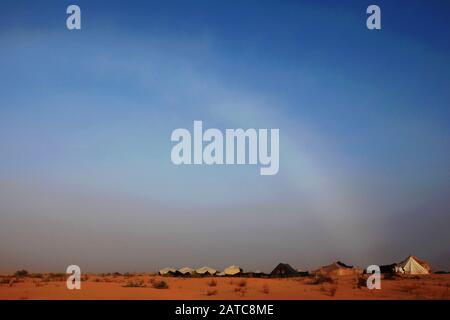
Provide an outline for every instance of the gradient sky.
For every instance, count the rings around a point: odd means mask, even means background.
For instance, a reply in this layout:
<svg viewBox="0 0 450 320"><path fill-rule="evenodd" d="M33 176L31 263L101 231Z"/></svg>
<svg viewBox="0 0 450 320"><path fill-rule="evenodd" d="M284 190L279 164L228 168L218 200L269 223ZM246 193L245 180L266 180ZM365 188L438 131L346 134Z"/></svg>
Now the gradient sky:
<svg viewBox="0 0 450 320"><path fill-rule="evenodd" d="M176 1L1 1L0 6L0 271L8 272L20 269L63 272L69 264L78 264L83 272L152 271L162 267L207 266L222 268L235 263L247 269L271 270L278 262L287 262L297 268L311 269L338 259L361 266L398 262L411 253L429 261L434 269L450 269L450 21L449 1ZM204 128L280 128L280 172L274 176L260 176L257 166L174 166L170 159L172 129L192 128L194 120L203 120ZM82 9L82 31L68 31L65 25L67 5L77 3ZM382 9L382 31L369 31L366 27L366 7L376 2Z"/></svg>

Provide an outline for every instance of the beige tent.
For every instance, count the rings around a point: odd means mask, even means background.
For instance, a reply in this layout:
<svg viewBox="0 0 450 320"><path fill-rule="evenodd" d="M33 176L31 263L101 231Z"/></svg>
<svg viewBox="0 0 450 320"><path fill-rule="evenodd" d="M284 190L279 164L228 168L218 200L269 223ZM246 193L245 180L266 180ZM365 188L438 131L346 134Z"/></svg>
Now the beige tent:
<svg viewBox="0 0 450 320"><path fill-rule="evenodd" d="M397 266L397 270L401 273L417 275L418 274L429 274L430 272L430 268L427 263L421 260L416 257L410 255L410 256L403 261L398 264Z"/></svg>
<svg viewBox="0 0 450 320"><path fill-rule="evenodd" d="M208 267L204 266L206 267L202 267L195 270L196 273L202 275L213 275L217 273L217 270L216 270L212 268Z"/></svg>
<svg viewBox="0 0 450 320"><path fill-rule="evenodd" d="M183 267L178 270L179 273L183 275L190 275L195 273L195 270L191 268L187 267Z"/></svg>
<svg viewBox="0 0 450 320"><path fill-rule="evenodd" d="M162 275L164 275L175 274L177 270L173 268L167 267L168 268L164 268L160 270L159 269L159 274Z"/></svg>
<svg viewBox="0 0 450 320"><path fill-rule="evenodd" d="M235 275L241 274L242 270L240 267L232 265L226 268L225 267L224 274L225 274L230 276Z"/></svg>

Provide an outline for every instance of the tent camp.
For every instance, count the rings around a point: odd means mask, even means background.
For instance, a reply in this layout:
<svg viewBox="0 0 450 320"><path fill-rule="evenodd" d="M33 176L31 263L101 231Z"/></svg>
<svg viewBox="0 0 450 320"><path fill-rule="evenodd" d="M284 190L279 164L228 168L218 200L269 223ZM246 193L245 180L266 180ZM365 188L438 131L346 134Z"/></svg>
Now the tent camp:
<svg viewBox="0 0 450 320"><path fill-rule="evenodd" d="M358 274L362 274L364 270L357 268L355 268L340 261L336 261L329 265L323 266L314 272L316 274L321 274L329 276L331 275L334 276L341 276Z"/></svg>
<svg viewBox="0 0 450 320"><path fill-rule="evenodd" d="M236 266L232 265L224 269L223 273L228 276L235 276L240 274L244 271L238 266Z"/></svg>
<svg viewBox="0 0 450 320"><path fill-rule="evenodd" d="M160 269L159 272L160 275L173 275L175 274L177 270L173 268L168 267L166 268Z"/></svg>
<svg viewBox="0 0 450 320"><path fill-rule="evenodd" d="M288 264L286 263L279 263L272 271L270 274L273 277L286 277L297 276L298 274L296 270Z"/></svg>
<svg viewBox="0 0 450 320"><path fill-rule="evenodd" d="M195 273L195 270L191 268L187 267L184 267L179 269L178 268L177 273L183 276L191 275Z"/></svg>
<svg viewBox="0 0 450 320"><path fill-rule="evenodd" d="M424 261L414 256L410 255L403 261L398 264L397 267L400 273L411 274L415 275L422 274L429 274L431 270L431 269L428 264Z"/></svg>
<svg viewBox="0 0 450 320"><path fill-rule="evenodd" d="M195 273L201 275L215 275L217 272L218 271L212 268L208 267L204 266L206 267L202 267L195 270Z"/></svg>

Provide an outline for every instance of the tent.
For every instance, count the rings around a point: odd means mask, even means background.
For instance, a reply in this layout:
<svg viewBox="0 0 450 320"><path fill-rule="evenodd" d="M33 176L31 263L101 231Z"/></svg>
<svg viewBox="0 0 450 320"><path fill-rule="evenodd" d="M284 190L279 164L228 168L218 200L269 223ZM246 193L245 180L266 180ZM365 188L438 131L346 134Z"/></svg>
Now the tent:
<svg viewBox="0 0 450 320"><path fill-rule="evenodd" d="M212 268L208 267L204 266L206 267L202 267L195 270L195 274L196 273L200 275L213 275L217 273L217 270L216 270Z"/></svg>
<svg viewBox="0 0 450 320"><path fill-rule="evenodd" d="M405 260L401 262L397 265L399 272L407 274L411 274L415 275L420 274L429 274L431 270L428 264L425 262L414 256L410 255Z"/></svg>
<svg viewBox="0 0 450 320"><path fill-rule="evenodd" d="M188 267L184 267L179 269L178 268L177 273L178 273L185 276L187 275L191 275L195 273L195 270L191 268Z"/></svg>
<svg viewBox="0 0 450 320"><path fill-rule="evenodd" d="M233 265L226 268L225 268L223 272L228 276L233 276L241 274L244 271L239 267Z"/></svg>
<svg viewBox="0 0 450 320"><path fill-rule="evenodd" d="M313 273L327 275L341 276L358 274L362 274L363 270L359 269L360 268L355 268L340 261L336 261L329 265L323 266L318 269Z"/></svg>
<svg viewBox="0 0 450 320"><path fill-rule="evenodd" d="M298 275L297 271L287 263L279 263L272 271L270 274L271 276L276 277L287 277L294 276Z"/></svg>
<svg viewBox="0 0 450 320"><path fill-rule="evenodd" d="M167 267L168 268L164 268L160 270L159 269L159 274L162 275L173 275L175 274L177 270L173 268Z"/></svg>

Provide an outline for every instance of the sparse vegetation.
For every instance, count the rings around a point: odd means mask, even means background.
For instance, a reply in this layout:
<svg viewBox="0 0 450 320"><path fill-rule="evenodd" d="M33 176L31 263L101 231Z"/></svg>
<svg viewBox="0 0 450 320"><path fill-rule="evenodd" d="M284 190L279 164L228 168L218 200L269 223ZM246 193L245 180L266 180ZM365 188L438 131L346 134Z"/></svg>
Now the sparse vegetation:
<svg viewBox="0 0 450 320"><path fill-rule="evenodd" d="M367 281L366 283L367 279L362 275L359 275L356 279L356 287L359 289L363 288L367 286Z"/></svg>
<svg viewBox="0 0 450 320"><path fill-rule="evenodd" d="M216 290L207 290L206 295L209 296L217 295L218 291Z"/></svg>
<svg viewBox="0 0 450 320"><path fill-rule="evenodd" d="M244 279L243 279L239 281L238 284L239 287L246 287L247 283L248 282Z"/></svg>
<svg viewBox="0 0 450 320"><path fill-rule="evenodd" d="M248 289L243 286L238 286L240 287L236 287L234 291L242 296L244 296L246 294L247 290Z"/></svg>
<svg viewBox="0 0 450 320"><path fill-rule="evenodd" d="M161 281L155 280L152 283L152 287L156 289L168 289L169 287L166 281L162 280Z"/></svg>
<svg viewBox="0 0 450 320"><path fill-rule="evenodd" d="M146 287L143 280L139 279L137 280L129 280L123 287L141 288L142 288Z"/></svg>
<svg viewBox="0 0 450 320"><path fill-rule="evenodd" d="M325 284L320 286L320 291L329 296L334 297L336 295L337 289L337 285L333 285Z"/></svg>
<svg viewBox="0 0 450 320"><path fill-rule="evenodd" d="M217 286L217 281L215 279L211 279L208 283L208 286L213 287Z"/></svg>
<svg viewBox="0 0 450 320"><path fill-rule="evenodd" d="M28 272L27 270L19 270L15 272L14 275L16 277L20 278L27 277L29 273Z"/></svg>

